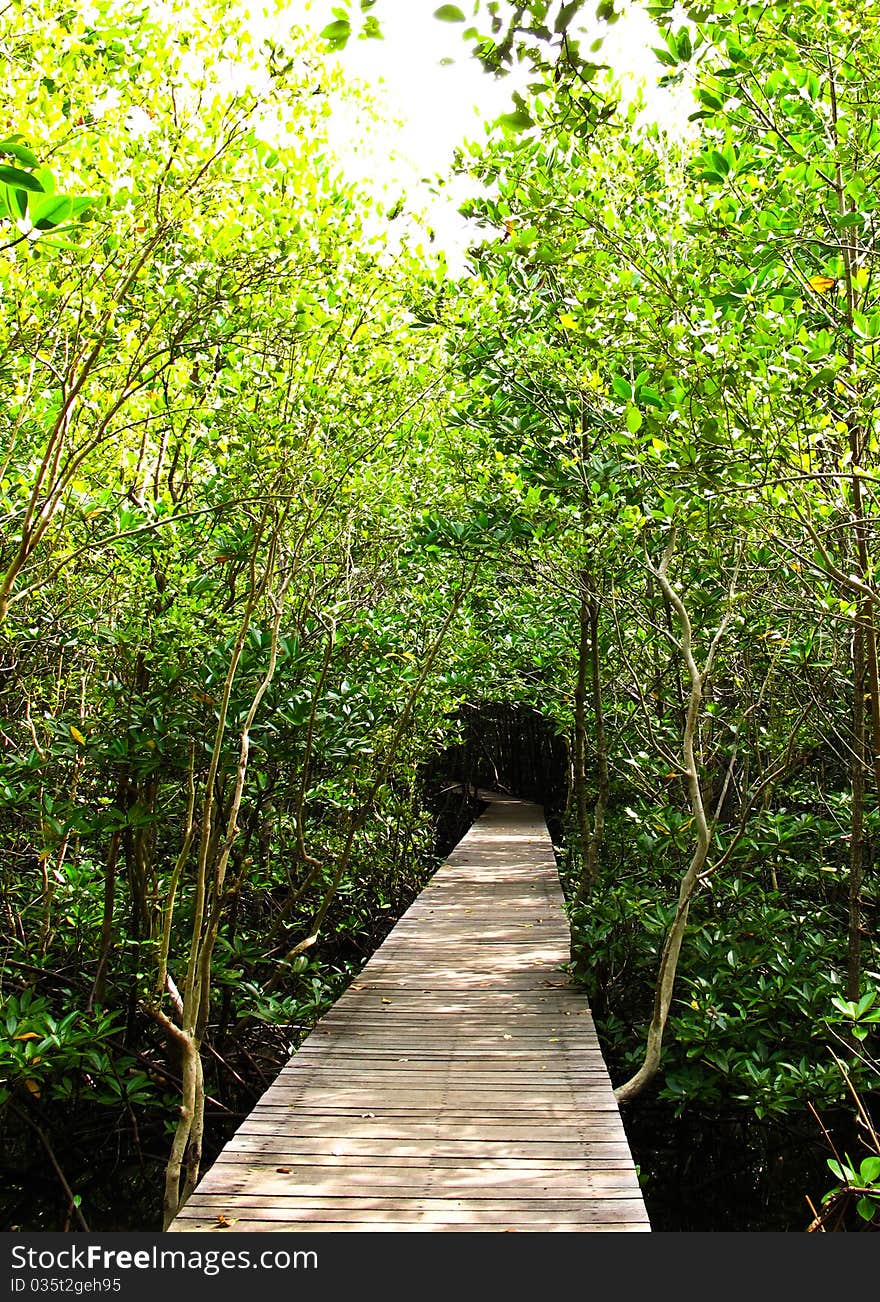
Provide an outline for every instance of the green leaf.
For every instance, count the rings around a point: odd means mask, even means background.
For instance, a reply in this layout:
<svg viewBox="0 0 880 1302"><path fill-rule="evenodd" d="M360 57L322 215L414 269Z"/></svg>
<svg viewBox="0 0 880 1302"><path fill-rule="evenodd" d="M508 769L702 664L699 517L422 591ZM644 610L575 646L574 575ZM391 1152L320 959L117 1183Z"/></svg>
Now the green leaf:
<svg viewBox="0 0 880 1302"><path fill-rule="evenodd" d="M669 54L674 62L674 66L678 66L679 56L677 41L675 36L671 29L661 32L666 44Z"/></svg>
<svg viewBox="0 0 880 1302"><path fill-rule="evenodd" d="M864 1159L861 1164L859 1173L862 1184L865 1185L872 1183L880 1179L880 1156L871 1156Z"/></svg>
<svg viewBox="0 0 880 1302"><path fill-rule="evenodd" d="M835 368L825 367L807 380L805 384L805 391L809 392L817 388L832 383L836 376Z"/></svg>
<svg viewBox="0 0 880 1302"><path fill-rule="evenodd" d="M863 1197L858 1200L856 1206L857 1212L862 1219L866 1221L872 1220L877 1212L880 1211L880 1204L873 1199L868 1197Z"/></svg>
<svg viewBox="0 0 880 1302"><path fill-rule="evenodd" d="M562 4L554 22L554 33L559 34L565 32L581 7L581 0L570 0L569 4Z"/></svg>
<svg viewBox="0 0 880 1302"><path fill-rule="evenodd" d="M86 197L70 197L51 195L30 205L30 215L35 227L40 230L53 229L87 211L94 203L93 199Z"/></svg>
<svg viewBox="0 0 880 1302"><path fill-rule="evenodd" d="M320 37L331 44L334 49L343 49L351 35L351 26L349 21L345 19L337 19L325 27L320 33Z"/></svg>
<svg viewBox="0 0 880 1302"><path fill-rule="evenodd" d="M534 125L533 120L526 110L521 109L513 113L503 114L499 117L498 121L502 126L515 131L520 131L525 130Z"/></svg>
<svg viewBox="0 0 880 1302"><path fill-rule="evenodd" d="M659 408L663 405L661 396L657 391L648 386L643 386L639 388L638 397L640 403L651 406L655 408Z"/></svg>
<svg viewBox="0 0 880 1302"><path fill-rule="evenodd" d="M874 337L873 330L873 323L864 313L857 311L853 311L852 315L853 329L854 333L864 339L870 339Z"/></svg>
<svg viewBox="0 0 880 1302"><path fill-rule="evenodd" d="M43 186L34 176L17 168L4 164L0 164L0 181L16 188L34 192L43 192Z"/></svg>
<svg viewBox="0 0 880 1302"><path fill-rule="evenodd" d="M3 213L16 219L26 214L28 205L28 192L19 188L3 185L0 194L0 207Z"/></svg>
<svg viewBox="0 0 880 1302"><path fill-rule="evenodd" d="M619 376L611 376L611 384L614 391L618 396L626 401L630 401L633 396L632 388L628 381L623 377Z"/></svg>
<svg viewBox="0 0 880 1302"><path fill-rule="evenodd" d="M54 175L48 167L44 166L39 166L33 173L34 178L40 182L43 190L46 194L54 194L56 191L56 187Z"/></svg>
<svg viewBox="0 0 880 1302"><path fill-rule="evenodd" d="M627 428L629 432L635 434L641 429L643 422L643 417L640 411L635 407L631 406L627 408L625 419Z"/></svg>
<svg viewBox="0 0 880 1302"><path fill-rule="evenodd" d="M856 1016L860 1017L870 1009L874 1005L876 998L876 991L870 990L859 999L856 1009Z"/></svg>
<svg viewBox="0 0 880 1302"><path fill-rule="evenodd" d="M37 168L39 160L33 151L17 142L14 138L9 138L0 142L0 152L15 158L25 166L29 168Z"/></svg>
<svg viewBox="0 0 880 1302"><path fill-rule="evenodd" d="M854 1178L854 1172L848 1167L842 1167L840 1163L834 1159L826 1159L826 1164L831 1171L837 1178L846 1183L852 1183Z"/></svg>
<svg viewBox="0 0 880 1302"><path fill-rule="evenodd" d="M462 10L457 6L452 4L445 4L435 10L433 16L441 21L448 22L462 22L466 21L466 17Z"/></svg>

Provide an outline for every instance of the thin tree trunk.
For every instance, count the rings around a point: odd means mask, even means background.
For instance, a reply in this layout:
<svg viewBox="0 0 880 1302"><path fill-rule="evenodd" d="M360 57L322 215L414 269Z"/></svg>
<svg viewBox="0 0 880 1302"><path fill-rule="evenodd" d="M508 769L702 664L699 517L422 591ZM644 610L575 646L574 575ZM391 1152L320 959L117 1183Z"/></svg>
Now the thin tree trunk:
<svg viewBox="0 0 880 1302"><path fill-rule="evenodd" d="M590 632L586 576L583 572L580 576L580 588L578 613L579 625L577 671L574 699L574 736L573 759L574 797L576 819L582 859L582 871L576 899L580 900L590 894L594 883L588 868L588 849L591 837L591 831L588 813L586 759L587 700L590 651Z"/></svg>
<svg viewBox="0 0 880 1302"><path fill-rule="evenodd" d="M593 725L597 788L591 818L587 817L585 791L583 795L583 809L579 798L577 807L583 850L583 871L576 897L578 902L590 896L598 883L601 851L604 835L605 814L610 794L610 781L604 717L599 639L600 602L594 590L586 599L582 598L580 617L581 627L578 686L581 686L582 666L584 678L589 668L591 712ZM582 783L585 789L585 772Z"/></svg>
<svg viewBox="0 0 880 1302"><path fill-rule="evenodd" d="M677 615L680 627L680 651L689 684L689 694L685 714L682 753L696 838L689 865L681 881L676 912L665 937L656 981L654 1002L643 1063L637 1072L614 1092L619 1103L626 1103L640 1093L656 1074L659 1068L663 1036L671 1005L678 960L687 924L690 903L710 848L711 834L706 815L696 757L695 745L704 682L710 670L714 652L727 625L728 615L724 616L714 638L703 671L698 668L693 654L692 631L690 620L683 602L669 581L667 572L675 544L674 529L660 566L654 573L666 599Z"/></svg>
<svg viewBox="0 0 880 1302"><path fill-rule="evenodd" d="M103 1004L106 991L106 982L109 957L113 941L115 893L118 859L121 840L121 831L117 830L112 834L105 867L103 911L97 970L88 1003L89 1012L95 1004Z"/></svg>
<svg viewBox="0 0 880 1302"><path fill-rule="evenodd" d="M861 892L864 869L865 838L864 833L866 753L865 704L865 630L859 618L854 629L852 654L853 666L853 736L851 766L851 806L846 991L848 1000L856 1000L860 997L861 975Z"/></svg>

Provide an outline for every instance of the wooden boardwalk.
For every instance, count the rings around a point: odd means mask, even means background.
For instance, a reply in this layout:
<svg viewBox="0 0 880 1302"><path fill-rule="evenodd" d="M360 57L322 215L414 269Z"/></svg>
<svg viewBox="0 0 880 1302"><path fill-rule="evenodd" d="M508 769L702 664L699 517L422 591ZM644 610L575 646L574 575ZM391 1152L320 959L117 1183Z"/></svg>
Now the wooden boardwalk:
<svg viewBox="0 0 880 1302"><path fill-rule="evenodd" d="M174 1232L232 1229L236 1231L648 1231L650 1227L619 1114L587 1005L559 967L569 959L569 934L553 852L540 806L499 799L474 825L334 1007L325 1015L264 1095L169 1228Z"/></svg>

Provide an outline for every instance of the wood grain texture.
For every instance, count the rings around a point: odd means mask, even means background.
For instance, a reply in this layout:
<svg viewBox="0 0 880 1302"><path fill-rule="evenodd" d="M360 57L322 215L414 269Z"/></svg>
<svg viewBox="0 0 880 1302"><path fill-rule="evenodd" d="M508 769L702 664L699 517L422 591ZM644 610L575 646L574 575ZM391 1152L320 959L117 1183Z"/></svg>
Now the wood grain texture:
<svg viewBox="0 0 880 1302"><path fill-rule="evenodd" d="M650 1229L630 1152L588 1008L561 968L569 959L569 935L554 856L541 809L526 802L495 798L351 985L284 1067L170 1226L170 1231L445 1232L642 1232Z"/></svg>

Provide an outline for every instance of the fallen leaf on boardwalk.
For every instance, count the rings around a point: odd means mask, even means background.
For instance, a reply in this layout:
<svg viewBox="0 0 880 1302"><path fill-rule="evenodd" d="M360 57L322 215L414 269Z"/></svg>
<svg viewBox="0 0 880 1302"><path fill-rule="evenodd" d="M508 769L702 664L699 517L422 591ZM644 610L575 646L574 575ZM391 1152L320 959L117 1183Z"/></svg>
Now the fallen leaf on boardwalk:
<svg viewBox="0 0 880 1302"><path fill-rule="evenodd" d="M560 1037L551 1037L549 1040L550 1043L557 1043L560 1041Z"/></svg>
<svg viewBox="0 0 880 1302"><path fill-rule="evenodd" d="M510 1040L513 1038L511 1034L505 1034L501 1037L505 1040Z"/></svg>
<svg viewBox="0 0 880 1302"><path fill-rule="evenodd" d="M218 1226L225 1228L229 1227L234 1223L226 1215L221 1213L216 1218Z"/></svg>
<svg viewBox="0 0 880 1302"><path fill-rule="evenodd" d="M283 1167L279 1167L275 1169L277 1173L286 1174L291 1174L291 1168Z"/></svg>
<svg viewBox="0 0 880 1302"><path fill-rule="evenodd" d="M383 997L381 1001L384 1004L390 1004L393 1002L389 999Z"/></svg>

